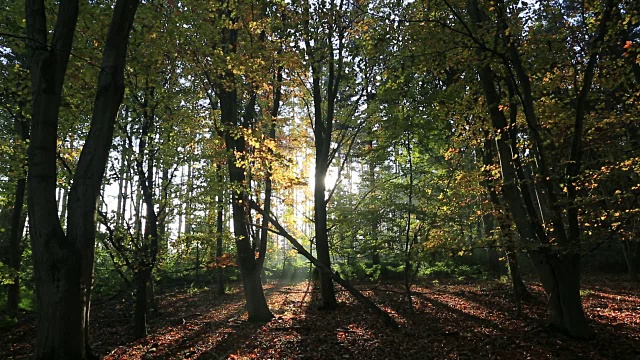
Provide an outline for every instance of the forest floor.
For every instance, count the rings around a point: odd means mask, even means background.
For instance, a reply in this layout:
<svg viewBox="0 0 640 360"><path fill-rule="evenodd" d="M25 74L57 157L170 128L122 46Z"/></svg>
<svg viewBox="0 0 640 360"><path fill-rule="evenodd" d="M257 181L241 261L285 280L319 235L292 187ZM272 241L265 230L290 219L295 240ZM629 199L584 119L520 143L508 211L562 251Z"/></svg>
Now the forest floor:
<svg viewBox="0 0 640 360"><path fill-rule="evenodd" d="M95 303L93 307L92 333L94 350L108 359L351 359L640 359L640 285L614 279L599 277L586 280L582 291L584 308L595 333L594 339L588 341L572 339L545 325L546 307L540 287L535 285L530 286L534 299L524 302L520 319L514 319L515 308L507 285L492 281L460 283L431 282L415 286L413 296L413 312L409 308L400 283L380 284L362 284L358 287L394 316L400 327L390 328L347 293L338 288L339 308L333 312L317 309L318 294L308 282L293 283L271 282L265 285L265 292L275 317L270 323L248 323L243 308L243 295L239 288L224 296L217 296L213 290L188 291L181 288L164 294L160 303L160 316L150 321L150 336L133 342L131 304L121 299ZM0 359L29 359L34 349L35 323L34 315L26 315L18 325L7 331L0 332Z"/></svg>

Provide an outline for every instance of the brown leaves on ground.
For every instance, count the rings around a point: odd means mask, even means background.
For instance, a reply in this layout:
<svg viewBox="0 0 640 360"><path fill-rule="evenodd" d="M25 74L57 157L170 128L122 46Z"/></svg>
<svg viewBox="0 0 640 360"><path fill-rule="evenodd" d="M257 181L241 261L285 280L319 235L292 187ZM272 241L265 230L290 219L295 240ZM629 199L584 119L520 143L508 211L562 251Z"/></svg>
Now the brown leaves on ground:
<svg viewBox="0 0 640 360"><path fill-rule="evenodd" d="M583 341L570 338L545 325L546 307L540 287L532 286L535 299L524 303L521 319L513 319L514 310L508 286L495 282L484 282L469 284L425 284L414 289L413 298L414 311L410 309L399 284L361 285L363 291L394 316L400 325L398 329L388 328L344 291L338 292L340 307L334 312L319 310L314 305L318 295L307 282L295 284L276 283L265 286L270 306L276 318L268 323L247 323L243 308L243 296L239 289L222 297L208 290L197 293L177 292L164 295L160 305L161 315L150 323L150 337L137 341L131 340L132 327L129 304L115 301L95 304L93 327L94 349L110 359L378 359L640 359L640 299L637 285L596 278L586 284L583 291L584 307L596 334L593 340ZM31 317L5 335L0 342L0 350L5 358L28 359L33 349L34 322Z"/></svg>

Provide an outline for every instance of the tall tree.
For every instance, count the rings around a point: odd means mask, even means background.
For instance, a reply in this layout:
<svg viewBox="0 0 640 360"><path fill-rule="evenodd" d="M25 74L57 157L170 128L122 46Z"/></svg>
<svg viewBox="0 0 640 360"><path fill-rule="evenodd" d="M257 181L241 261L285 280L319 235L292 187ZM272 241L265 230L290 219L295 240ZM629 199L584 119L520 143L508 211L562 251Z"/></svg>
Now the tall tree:
<svg viewBox="0 0 640 360"><path fill-rule="evenodd" d="M27 182L29 219L38 307L39 311L36 359L85 359L90 356L88 328L95 245L95 211L113 135L115 121L124 93L124 70L129 34L138 5L138 0L118 0L115 5L104 48L90 128L74 175L69 197L69 214L66 234L60 222L55 199L57 174L56 164L59 115L68 64L78 17L79 4L77 0L59 1L56 21L49 43L45 0L27 0L25 5L28 40L30 55L29 68L31 76L32 105L31 114L31 137L28 154L29 173Z"/></svg>
<svg viewBox="0 0 640 360"><path fill-rule="evenodd" d="M551 155L555 150L552 142L545 141L541 128L531 76L524 64L522 51L518 48L522 40L517 28L513 23L512 8L505 1L497 1L492 9L483 9L476 0L469 3L469 12L473 29L491 29L493 38L497 38L502 46L500 56L505 67L507 88L513 87L517 91L531 141L531 150L536 163L536 178L532 186L524 175L520 151L514 147L518 134L503 112L501 93L496 89L500 77L486 60L494 54L487 52L481 53L484 63L479 65L478 74L494 130L498 133L496 140L503 180L503 195L515 221L521 237L526 242L537 244L529 253L549 297L553 323L573 336L587 337L589 333L580 298L580 232L578 195L576 179L580 172L583 150L585 119L591 89L601 47L605 39L616 3L610 0L594 6L598 9L597 24L590 39L583 45L586 52L585 66L578 69L581 78L577 83L573 113L574 119L570 127L573 133L569 148L569 154L563 174L554 177ZM548 207L536 207L532 199L535 193L544 195ZM550 244L555 244L555 249L550 251ZM531 188L540 185L540 191ZM545 229L545 217L548 222ZM562 197L564 204L559 203Z"/></svg>
<svg viewBox="0 0 640 360"><path fill-rule="evenodd" d="M314 188L314 221L317 258L326 268L331 268L331 263L327 217L327 187L326 182L327 174L342 144L334 135L337 126L336 109L339 93L344 81L348 41L348 33L352 26L353 21L348 2L331 0L326 2L303 2L301 6L302 18L301 34L304 45L302 52L306 66L309 70L310 82L308 86L312 103L309 115L314 137L315 161ZM321 308L334 309L337 304L332 280L328 273L320 271Z"/></svg>
<svg viewBox="0 0 640 360"><path fill-rule="evenodd" d="M27 117L29 98L28 77L24 66L25 60L25 52L23 47L12 47L11 51L3 55L1 73L4 79L0 87L0 119L4 134L2 142L7 148L10 160L5 174L10 182L9 189L0 189L8 194L7 198L10 203L6 205L2 219L7 215L7 224L3 223L4 231L1 238L7 242L1 241L7 247L6 260L10 270L10 280L7 286L7 311L10 316L15 316L18 311L20 292L20 271L23 248L22 242L26 217L24 210L24 204L26 192L26 148L29 135L29 126ZM20 29L17 25L17 20L7 17L6 26L8 31Z"/></svg>
<svg viewBox="0 0 640 360"><path fill-rule="evenodd" d="M204 53L215 61L201 71L209 88L208 97L212 110L219 111L220 121L215 130L224 140L227 153L226 163L231 192L231 214L239 267L242 277L247 310L250 321L269 321L273 316L268 307L262 285L260 264L255 255L255 243L252 244L249 199L251 182L249 164L251 134L257 123L256 107L261 79L257 76L267 55L258 48L262 43L264 24L266 17L265 6L255 7L248 2L218 4L207 9L216 15L211 19L217 28L212 35L212 39L203 40L206 49L195 49L196 54ZM241 59L253 64L255 68L239 66ZM258 25L252 28L247 26L250 22Z"/></svg>

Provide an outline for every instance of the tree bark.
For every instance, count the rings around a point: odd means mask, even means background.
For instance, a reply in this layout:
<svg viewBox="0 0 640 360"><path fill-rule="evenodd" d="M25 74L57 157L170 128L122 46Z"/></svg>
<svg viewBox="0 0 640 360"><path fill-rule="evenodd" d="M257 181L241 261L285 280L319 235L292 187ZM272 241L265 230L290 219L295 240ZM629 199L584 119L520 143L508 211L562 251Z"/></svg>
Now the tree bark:
<svg viewBox="0 0 640 360"><path fill-rule="evenodd" d="M238 261L243 280L247 312L249 321L269 321L274 317L269 309L263 291L260 275L260 270L257 265L254 252L249 237L247 212L248 197L243 189L236 189L240 186L243 186L244 180L244 173L243 169L237 166L235 159L230 159L229 164L229 174L233 190L232 195L232 212L236 245L238 256ZM227 137L227 142L234 144L237 141ZM244 148L245 147L235 145L233 150Z"/></svg>
<svg viewBox="0 0 640 360"><path fill-rule="evenodd" d="M325 181L329 164L329 152L334 117L332 102L336 100L333 94L333 87L329 87L327 99L330 103L325 117L322 110L323 102L321 90L321 76L319 64L312 64L313 86L312 93L313 97L315 126L314 131L315 150L314 201L314 218L317 260L327 267L331 268L327 222L327 213L326 186ZM320 272L319 280L321 296L321 308L329 310L336 308L337 303L331 277L325 272ZM330 79L329 84L333 85L334 79Z"/></svg>
<svg viewBox="0 0 640 360"><path fill-rule="evenodd" d="M521 240L526 244L534 247L528 252L548 296L552 323L572 336L584 338L589 336L589 330L583 310L579 292L580 282L579 256L575 249L566 248L560 252L553 252L549 246L549 239L537 215L531 199L531 192L527 190L529 185L522 184L522 171L519 172L519 153L514 147L513 131L509 131L509 124L500 106L500 96L496 90L493 71L486 61L478 70L479 77L494 131L502 177L502 194L514 220ZM552 204L557 204L553 186L542 155L541 143L536 141L537 122L532 102L528 79L521 78L525 95L523 99L525 113L534 141L538 146L535 153L547 192ZM558 244L563 247L574 246L579 239L572 236L573 232L566 233L560 209L556 207L550 217ZM477 1L472 1L469 8L475 26L483 21ZM521 65L513 54L513 45L509 41L507 45L519 76L523 77Z"/></svg>
<svg viewBox="0 0 640 360"><path fill-rule="evenodd" d="M270 113L270 117L269 131L268 135L270 139L275 139L276 135L276 120L279 113L282 92L281 89L281 84L283 79L282 75L283 67L278 67L275 79L272 108ZM263 217L262 220L262 226L260 236L260 241L258 245L258 264L259 270L264 274L263 268L266 256L268 237L269 233L268 229L269 223L267 219ZM273 170L270 164L268 164L265 176L264 207L266 213L271 212L272 193L273 189L272 178L272 172Z"/></svg>
<svg viewBox="0 0 640 360"><path fill-rule="evenodd" d="M494 164L495 150L495 144L488 138L489 134L486 132L482 151L483 165L485 166L484 175L482 182L488 193L490 202L493 208L493 213L487 217L491 217L485 221L485 227L489 222L493 223L493 217L497 218L500 235L500 241L495 244L500 245L504 248L509 275L512 282L512 286L518 310L520 307L520 300L529 295L528 291L522 279L517 258L517 252L513 243L511 227L512 223L508 213L504 213L504 207L502 203L491 178L490 166ZM526 242L525 238L522 242ZM519 310L516 314L519 315Z"/></svg>
<svg viewBox="0 0 640 360"><path fill-rule="evenodd" d="M326 161L321 159L316 161L315 185L314 190L314 216L317 260L327 267L331 266L328 236L327 221L327 213L325 193ZM335 294L331 277L325 272L320 272L319 280L321 296L321 308L328 310L336 309L337 304Z"/></svg>
<svg viewBox="0 0 640 360"><path fill-rule="evenodd" d="M21 259L23 251L22 240L25 225L26 217L23 210L26 190L26 170L23 164L19 164L19 177L16 183L16 188L14 196L14 203L12 208L10 224L8 264L10 269L14 271L13 281L7 287L8 292L7 297L7 312L9 316L13 316L17 315L19 309L20 293L20 277ZM21 141L27 141L29 137L29 131L28 126L22 115L18 118L14 118L14 122L17 134Z"/></svg>
<svg viewBox="0 0 640 360"><path fill-rule="evenodd" d="M218 262L216 270L216 286L218 295L224 295L226 291L225 286L224 268L219 263L223 254L223 242L224 220L224 210L225 206L224 195L224 191L222 188L217 196L216 240L216 261ZM222 185L224 178L222 174L222 165L216 165L216 172L217 172L220 185Z"/></svg>
<svg viewBox="0 0 640 360"><path fill-rule="evenodd" d="M253 122L255 96L250 96L250 100L245 110L245 118L241 119L239 109L238 83L231 69L227 69L216 81L217 91L220 107L221 121L225 129L222 134L224 139L227 152L228 175L231 187L231 203L235 242L238 256L238 264L243 280L245 298L249 321L269 321L274 317L270 311L263 291L260 274L251 240L249 229L250 222L249 215L249 199L247 177L238 157L244 155L248 149L245 138L241 131L232 135L231 131L249 128ZM223 43L222 48L223 53L232 54L237 52L238 40L238 28L224 28L222 32ZM226 9L224 14L236 22L235 16L230 9Z"/></svg>
<svg viewBox="0 0 640 360"><path fill-rule="evenodd" d="M638 274L640 262L640 243L637 241L627 240L623 240L622 244L624 257L627 265L628 275L630 280L636 282L638 281Z"/></svg>
<svg viewBox="0 0 640 360"><path fill-rule="evenodd" d="M144 90L146 95L142 105L143 109L143 116L136 160L136 168L146 214L144 215L145 224L138 255L137 268L133 270L135 275L136 291L134 336L139 339L147 335L146 321L149 311L150 297L154 294L148 292L153 272L157 259L159 246L158 215L155 209L155 201L154 190L156 185L154 177L155 171L155 150L148 151L148 142L153 141L151 137L155 127L155 112L149 109L149 101L154 95L153 87L148 87ZM146 171L144 164L146 158Z"/></svg>
<svg viewBox="0 0 640 360"><path fill-rule="evenodd" d="M134 311L134 335L137 340L147 336L147 327L148 305L148 297L147 290L150 276L147 269L141 269L135 273L136 293Z"/></svg>
<svg viewBox="0 0 640 360"><path fill-rule="evenodd" d="M43 0L28 0L25 6L31 58L30 63L32 97L31 138L29 147L28 206L38 309L36 359L87 359L89 346L87 335L90 295L92 283L95 242L95 213L98 196L112 140L114 123L124 90L123 74L129 33L138 4L137 0L117 0L103 55L90 129L78 163L69 196L69 219L66 235L62 228L55 199L57 175L56 171L57 133L63 86L78 15L78 1L61 1L51 45L48 47L45 8Z"/></svg>

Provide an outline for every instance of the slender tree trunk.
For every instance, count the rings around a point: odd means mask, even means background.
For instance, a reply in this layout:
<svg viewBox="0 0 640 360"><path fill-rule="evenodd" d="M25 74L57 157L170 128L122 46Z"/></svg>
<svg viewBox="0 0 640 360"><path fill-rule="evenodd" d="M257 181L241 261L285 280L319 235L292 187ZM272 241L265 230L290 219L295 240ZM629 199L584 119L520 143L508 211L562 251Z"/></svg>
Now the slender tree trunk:
<svg viewBox="0 0 640 360"><path fill-rule="evenodd" d="M184 169L183 167L180 171L180 179L179 183L180 183L179 197L178 214L177 234L178 240L181 236L183 224L183 210L184 194L182 190L182 186L184 183Z"/></svg>
<svg viewBox="0 0 640 360"><path fill-rule="evenodd" d="M146 95L143 104L143 119L138 146L138 156L136 160L136 168L140 186L141 200L145 208L145 214L144 219L145 223L138 262L138 268L134 270L136 288L135 319L134 334L138 339L147 335L146 322L149 313L149 305L155 303L153 292L150 292L150 283L157 260L159 245L158 215L155 209L156 202L155 193L155 166L156 158L154 149L148 151L148 143L155 141L152 134L155 129L155 115L153 110L148 109L149 101L154 95L153 87L145 89ZM144 164L146 158L146 171Z"/></svg>
<svg viewBox="0 0 640 360"><path fill-rule="evenodd" d="M507 262L508 271L511 279L514 294L517 299L521 300L530 296L530 294L522 278L517 253L511 245L505 245L505 255Z"/></svg>
<svg viewBox="0 0 640 360"><path fill-rule="evenodd" d="M321 159L316 161L316 168L314 194L314 205L315 213L314 218L315 224L316 246L317 260L329 268L331 263L330 256L327 223L327 212L325 192L325 182L327 170L326 159ZM321 308L329 310L335 309L337 305L332 279L326 272L320 272L319 279L321 298Z"/></svg>
<svg viewBox="0 0 640 360"><path fill-rule="evenodd" d="M147 290L147 296L148 308L148 313L152 318L156 318L159 313L157 296L156 289L156 282L154 278L152 273L149 278Z"/></svg>
<svg viewBox="0 0 640 360"><path fill-rule="evenodd" d="M168 187L171 181L169 174L169 170L165 165L162 169L160 194L161 194L161 201L160 208L162 209L158 214L158 222L159 252L158 256L164 259L167 255L169 250L169 238L167 228L167 208L169 200Z"/></svg>
<svg viewBox="0 0 640 360"><path fill-rule="evenodd" d="M504 64L508 66L513 78L507 77L507 84L511 91L517 85L519 98L525 116L532 149L531 153L536 161L539 185L545 190L544 194L552 208L547 215L548 220L544 225L537 213L542 207L536 208L532 199L533 195L538 196L542 193L522 190L532 186L525 178L517 149L513 145L516 139L515 129L510 129L500 106L501 97L496 90L489 58L483 58L478 72L494 130L501 134L497 137L498 151L503 178L503 193L522 239L536 247L529 252L549 299L553 323L574 337L586 337L590 335L580 298L580 241L581 227L579 221L578 187L574 180L579 176L582 162L584 123L591 90L602 45L609 30L610 20L618 4L613 0L603 1L596 30L592 35L586 49L588 57L580 77L582 82L576 88L576 96L573 102L575 112L570 152L567 161L562 161L564 169L561 181L553 178L545 150L554 143L544 141L535 109L535 98L526 68L519 52L519 38L511 34L506 3L502 0L497 0L495 4L496 14L496 39L501 40L505 50ZM481 26L490 18L481 11L477 0L468 2L473 27ZM567 195L560 202L560 182L564 182ZM553 230L549 231L543 226L548 223ZM553 236L553 243L547 234Z"/></svg>
<svg viewBox="0 0 640 360"><path fill-rule="evenodd" d="M147 292L149 276L147 269L141 269L135 273L135 279L136 291L134 313L134 335L137 340L147 336L147 326L148 304L148 296Z"/></svg>
<svg viewBox="0 0 640 360"><path fill-rule="evenodd" d="M8 264L10 269L14 271L14 276L12 276L12 283L8 284L7 303L7 311L10 317L18 314L20 297L20 272L22 252L22 236L24 231L25 221L25 217L23 214L23 208L26 189L26 173L24 176L17 180L16 188L14 196L14 202L11 215L11 222L10 226ZM25 140L28 134L27 130L23 130L22 138Z"/></svg>
<svg viewBox="0 0 640 360"><path fill-rule="evenodd" d="M308 19L304 24L306 57L311 70L312 80L311 94L313 99L313 109L312 122L314 134L315 156L314 215L317 260L331 270L331 264L327 223L327 205L325 180L332 159L330 154L335 116L335 108L338 91L343 75L343 37L333 31L345 31L330 27L326 34L322 34L328 41L329 47L324 47L315 42L312 46L312 41L318 41L310 26ZM337 305L332 279L329 273L321 270L319 278L321 299L321 308L328 309L335 309ZM333 11L336 4L332 1L323 5L328 6ZM333 43L335 34L339 38L338 44ZM334 12L329 16L335 16ZM305 11L309 11L308 6ZM328 9L320 9L324 11Z"/></svg>
<svg viewBox="0 0 640 360"><path fill-rule="evenodd" d="M412 248L411 231L411 225L413 201L413 167L411 141L411 133L410 135L411 128L409 124L409 131L407 131L406 148L408 156L409 176L409 183L408 206L405 235L405 257L404 274L405 296L408 302L409 310L413 313L413 303L411 293L412 273L411 252Z"/></svg>
<svg viewBox="0 0 640 360"><path fill-rule="evenodd" d="M628 271L628 275L631 281L638 282L638 274L640 262L640 242L636 241L624 240L622 242L623 252L627 266Z"/></svg>
<svg viewBox="0 0 640 360"><path fill-rule="evenodd" d="M68 203L68 199L69 189L67 184L63 185L62 186L62 192L60 214L60 221L64 228L67 219Z"/></svg>
<svg viewBox="0 0 640 360"><path fill-rule="evenodd" d="M124 145L120 153L120 168L118 173L119 177L118 182L117 208L116 217L116 226L122 226L123 222L124 214L124 199L125 193L124 186L125 182L124 179L126 173L125 160L124 149Z"/></svg>
<svg viewBox="0 0 640 360"><path fill-rule="evenodd" d="M488 64L482 64L478 72L494 130L502 134L496 138L500 166L502 171L502 194L516 224L521 240L536 247L529 252L546 292L549 296L549 304L553 323L570 334L577 337L588 337L588 328L579 295L580 281L579 256L576 263L574 251L560 254L551 251L543 245L548 244L548 239L530 203L530 193L523 192L523 186L518 186L519 177L515 161L519 161L517 149L512 149L512 141L505 115L499 107L500 97L495 88L493 72ZM557 236L565 236L562 218L557 216L552 220ZM473 2L470 10L477 24L481 21L477 2ZM564 238L560 243L575 244L578 239L570 238ZM574 274L566 274L565 271L574 271Z"/></svg>
<svg viewBox="0 0 640 360"><path fill-rule="evenodd" d="M273 102L270 117L269 131L268 135L270 139L275 139L276 135L276 120L279 113L282 92L281 89L283 66L278 67L274 82ZM263 276L265 276L264 267L264 263L266 258L267 244L269 236L269 223L267 217L262 217L260 240L258 248L258 266ZM271 212L272 193L273 189L272 178L272 172L273 170L270 164L268 164L265 176L264 207L266 214Z"/></svg>
<svg viewBox="0 0 640 360"><path fill-rule="evenodd" d="M221 189L219 194L217 196L217 207L216 230L216 258L218 262L221 260L223 253L223 242L224 220L224 210L225 206L224 195L224 190ZM216 286L218 295L225 295L225 285L224 268L218 263L216 270L216 279L217 277ZM217 172L220 185L222 185L224 180L222 172L222 165L216 165L216 172Z"/></svg>
<svg viewBox="0 0 640 360"><path fill-rule="evenodd" d="M517 258L517 253L512 239L511 220L506 212L504 213L503 206L493 184L492 184L490 171L485 169L483 183L489 195L489 199L493 207L494 215L487 215L485 221L485 226L490 226L487 224L493 224L493 217L497 217L500 234L500 245L504 247L508 270L511 281L517 308L516 314L519 318L522 299L529 296L528 291L522 279ZM483 165L488 169L494 162L495 150L495 146L489 139L484 140L483 155ZM490 233L494 225L490 225L491 229L485 229ZM485 133L485 138L489 135Z"/></svg>
<svg viewBox="0 0 640 360"><path fill-rule="evenodd" d="M279 234L287 239L299 253L309 260L316 268L319 272L327 274L329 276L344 288L376 315L380 316L384 323L392 327L397 327L397 324L393 318L386 312L380 308L372 301L353 286L346 280L340 277L339 274L334 271L312 256L311 252L306 250L295 238L288 233L280 223L269 214L267 214L254 203L250 205L258 212L269 219L269 221L279 233Z"/></svg>

